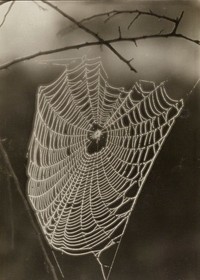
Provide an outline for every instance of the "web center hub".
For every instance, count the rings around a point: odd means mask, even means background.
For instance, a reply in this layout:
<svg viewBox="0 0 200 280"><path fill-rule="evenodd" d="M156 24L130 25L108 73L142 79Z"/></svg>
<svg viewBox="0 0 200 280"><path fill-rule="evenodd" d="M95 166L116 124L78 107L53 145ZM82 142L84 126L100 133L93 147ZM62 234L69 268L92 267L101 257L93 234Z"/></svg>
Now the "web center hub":
<svg viewBox="0 0 200 280"><path fill-rule="evenodd" d="M94 123L91 125L90 132L88 134L88 138L90 141L90 142L87 148L87 152L90 154L92 154L98 152L106 146L107 136L107 131L102 128L101 126L96 123Z"/></svg>

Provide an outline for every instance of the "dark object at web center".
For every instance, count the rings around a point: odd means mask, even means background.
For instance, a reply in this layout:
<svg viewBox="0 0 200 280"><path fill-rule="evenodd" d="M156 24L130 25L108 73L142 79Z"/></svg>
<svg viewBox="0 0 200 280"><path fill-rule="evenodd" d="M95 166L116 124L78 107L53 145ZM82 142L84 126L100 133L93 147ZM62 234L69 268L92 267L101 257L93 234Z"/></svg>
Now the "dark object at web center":
<svg viewBox="0 0 200 280"><path fill-rule="evenodd" d="M88 138L90 142L88 145L87 150L88 153L91 154L101 151L104 147L106 147L107 138L107 134L106 130L102 130L104 129L99 125L96 123L94 123L91 125L90 132L88 132Z"/></svg>

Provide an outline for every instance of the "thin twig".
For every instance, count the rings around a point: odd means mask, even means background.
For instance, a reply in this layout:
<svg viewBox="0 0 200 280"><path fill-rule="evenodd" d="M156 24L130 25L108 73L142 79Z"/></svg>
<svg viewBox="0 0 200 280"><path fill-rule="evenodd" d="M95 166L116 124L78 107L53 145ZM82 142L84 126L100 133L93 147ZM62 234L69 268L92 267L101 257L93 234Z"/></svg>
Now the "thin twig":
<svg viewBox="0 0 200 280"><path fill-rule="evenodd" d="M52 3L45 0L40 0L52 8L60 14L69 20L73 23L77 25L79 28L83 30L87 33L91 35L99 41L100 45L104 45L108 48L122 61L127 64L131 71L133 71L137 73L136 69L132 66L130 62L119 53L110 43L106 41L96 33L91 30L83 25L83 24L77 21L71 16L70 16L61 10L56 6L52 4Z"/></svg>
<svg viewBox="0 0 200 280"><path fill-rule="evenodd" d="M9 6L7 11L4 16L2 22L0 24L0 29L2 27L6 20L6 19L10 12L15 2L16 1L12 1Z"/></svg>
<svg viewBox="0 0 200 280"><path fill-rule="evenodd" d="M135 20L139 17L139 15L149 16L164 20L169 21L175 24L177 20L177 19L170 17L169 17L155 13L150 10L149 12L147 11L137 10L137 9L135 10L114 10L107 12L101 13L82 19L79 23L83 24L90 21L94 20L97 18L103 17L107 16L107 17L104 21L104 23L106 23L116 16L126 14L136 14L136 16L133 20L133 22L128 25L130 25L132 25ZM70 31L75 29L76 25L72 25L70 26L65 28L60 31L59 31L58 35L61 35L67 33L67 31ZM130 26L128 28L129 30Z"/></svg>
<svg viewBox="0 0 200 280"><path fill-rule="evenodd" d="M21 198L27 213L30 219L30 221L37 235L38 240L46 261L51 270L52 274L54 280L58 280L54 267L50 260L47 252L45 248L45 246L41 237L41 234L34 220L30 210L30 207L21 189L21 187L18 179L14 171L7 153L2 143L2 141L0 138L0 151L2 155L8 171L10 175L13 179L20 197Z"/></svg>
<svg viewBox="0 0 200 280"><path fill-rule="evenodd" d="M176 19L175 19L171 17L166 17L168 16L158 14L151 11L144 11L136 9L137 10L113 10L108 12L97 14L87 18L85 18L81 21L82 23L88 21L92 20L98 17L107 16L109 17L104 21L106 22L115 16L125 14L136 14L151 16L161 19L168 20L166 21L176 22Z"/></svg>
<svg viewBox="0 0 200 280"><path fill-rule="evenodd" d="M115 16L115 13L112 13L112 11L107 13L108 17L104 20L104 23L106 23L112 18ZM97 17L100 15L98 14L95 16Z"/></svg>
<svg viewBox="0 0 200 280"><path fill-rule="evenodd" d="M182 11L180 16L176 19L174 26L173 30L172 28L172 33L176 34L177 29L183 16L184 12L185 11Z"/></svg>
<svg viewBox="0 0 200 280"><path fill-rule="evenodd" d="M171 17L168 17L164 15L162 15L155 13L150 10L149 12L147 11L142 11L137 9L135 10L114 10L109 12L110 16L110 18L114 16L120 15L123 14L134 14L145 15L158 18L161 19L162 19L169 21L174 22L177 20Z"/></svg>
<svg viewBox="0 0 200 280"><path fill-rule="evenodd" d="M59 263L55 254L53 250L52 253L54 257L56 264L59 270L62 277L63 278L65 278Z"/></svg>
<svg viewBox="0 0 200 280"><path fill-rule="evenodd" d="M109 40L105 40L102 42L97 41L89 42L85 42L85 43L68 46L65 46L61 48L52 49L43 51L40 51L29 55L17 58L4 64L0 64L0 70L4 70L7 69L13 65L14 65L21 62L26 61L42 56L61 52L75 49L79 49L92 46L103 45L107 43L112 44L112 43L123 42L133 42L137 47L137 42L140 41L148 39L177 38L183 39L187 41L189 41L198 45L200 45L200 41L191 38L179 33L178 34L174 34L170 32L171 33L160 34L156 33L156 34L142 36L134 37L120 37L122 38L117 37Z"/></svg>
<svg viewBox="0 0 200 280"><path fill-rule="evenodd" d="M4 64L0 65L0 70L7 69L11 66L20 62L27 61L35 58L38 57L45 55L56 53L58 53L69 50L78 49L85 47L92 46L100 45L99 41L95 41L97 42L92 42L88 43L88 42L80 44L69 46L65 46L65 47L48 50L44 51L40 51L26 56L17 58L11 61Z"/></svg>
<svg viewBox="0 0 200 280"><path fill-rule="evenodd" d="M119 25L118 28L119 37L120 39L122 35L121 34L121 27Z"/></svg>
<svg viewBox="0 0 200 280"><path fill-rule="evenodd" d="M79 49L85 47L94 46L101 45L99 46L105 45L114 53L119 57L119 59L126 63L132 71L137 72L135 68L131 65L130 60L124 58L111 44L119 42L128 41L133 42L137 47L137 42L141 40L147 39L160 38L167 38L172 37L177 38L181 38L194 43L200 45L200 41L191 38L180 33L174 32L174 28L170 33L161 34L162 32L157 33L159 34L152 34L143 36L133 37L123 37L120 29L120 36L117 38L106 40L102 38L96 33L86 27L82 25L82 23L77 21L72 17L68 15L61 10L57 7L47 1L41 1L48 5L69 20L78 27L91 35L97 39L97 41L91 42L87 42L80 44L73 45L60 48L52 49L44 51L40 51L36 53L26 56L17 58L11 61L4 64L0 65L0 70L9 68L11 66L20 62L33 59L33 58L41 56L60 52L75 49ZM131 11L119 11L113 10L115 11L100 14L92 16L86 19L93 19L96 17L106 15L110 17L118 14L127 13L136 13L140 12L140 14L149 15L156 17L160 19L164 19L170 21L174 23L176 27L175 31L176 31L183 16L183 11L180 17L176 19L156 14L151 11L147 12L137 10Z"/></svg>
<svg viewBox="0 0 200 280"><path fill-rule="evenodd" d="M127 29L131 29L130 28L134 22L138 19L141 14L139 11L138 13L133 19L128 26Z"/></svg>
<svg viewBox="0 0 200 280"><path fill-rule="evenodd" d="M57 34L57 35L62 36L67 33L67 32L75 29L76 28L78 27L74 24L71 25L66 27L60 30ZM82 20L78 22L83 24L85 22L89 21L98 17L102 17L103 16L108 15L108 13L102 13L100 14L91 16L83 19L84 20Z"/></svg>

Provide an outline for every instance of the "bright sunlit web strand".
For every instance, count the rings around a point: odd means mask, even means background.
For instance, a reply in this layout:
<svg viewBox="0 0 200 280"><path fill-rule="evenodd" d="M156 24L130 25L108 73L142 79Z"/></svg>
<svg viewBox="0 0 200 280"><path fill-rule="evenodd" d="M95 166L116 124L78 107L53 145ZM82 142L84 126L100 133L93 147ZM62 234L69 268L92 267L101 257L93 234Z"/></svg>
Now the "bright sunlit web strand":
<svg viewBox="0 0 200 280"><path fill-rule="evenodd" d="M55 81L48 85L40 87L38 91L35 119L29 149L28 182L28 197L40 223L43 233L51 247L55 249L70 255L76 255L93 254L99 263L104 280L108 280L123 235L139 194L152 165L183 106L183 100L173 100L166 91L164 82L156 86L154 82L142 81L137 81L129 91L109 85L107 75L99 58L91 59L84 58L77 63L68 63L64 71Z"/></svg>

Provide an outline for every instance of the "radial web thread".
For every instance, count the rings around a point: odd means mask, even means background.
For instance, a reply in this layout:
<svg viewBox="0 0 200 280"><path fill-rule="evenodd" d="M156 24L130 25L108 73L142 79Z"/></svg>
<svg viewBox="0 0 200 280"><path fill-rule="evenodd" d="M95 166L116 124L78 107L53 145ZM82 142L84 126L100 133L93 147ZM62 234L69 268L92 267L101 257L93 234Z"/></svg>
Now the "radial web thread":
<svg viewBox="0 0 200 280"><path fill-rule="evenodd" d="M153 82L141 81L135 83L131 90L127 91L123 88L112 87L107 81L107 75L99 58L91 59L84 59L74 67L67 66L57 80L46 86L41 86L38 91L34 126L29 148L28 181L28 197L35 212L43 232L50 246L65 253L73 255L94 254L101 267L104 279L108 279L123 235L130 216L145 180L155 159L183 106L183 100L174 100L167 93L163 82L157 86Z"/></svg>

